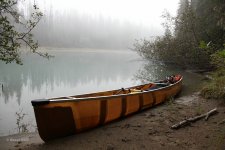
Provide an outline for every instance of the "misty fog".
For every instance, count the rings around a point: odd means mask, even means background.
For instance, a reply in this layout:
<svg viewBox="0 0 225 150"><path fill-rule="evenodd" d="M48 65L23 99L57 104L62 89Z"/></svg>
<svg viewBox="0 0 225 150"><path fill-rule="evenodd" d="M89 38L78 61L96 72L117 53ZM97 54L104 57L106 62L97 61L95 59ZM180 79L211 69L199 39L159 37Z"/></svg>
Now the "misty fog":
<svg viewBox="0 0 225 150"><path fill-rule="evenodd" d="M36 1L37 5L43 13L44 15L39 23L32 32L33 32L35 38L38 42L41 47L78 48L86 48L109 49L126 49L131 48L133 44L135 39L154 37L158 35L162 34L162 30L158 18L153 17L153 14L151 12L152 17L146 17L145 15L144 21L152 22L152 24L159 24L156 26L150 24L146 25L140 22L134 22L130 21L140 16L135 15L141 12L140 11L134 4L134 9L130 10L129 2L126 7L122 8L125 11L114 8L118 16L114 17L104 14L104 12L98 13L89 11L83 12L79 11L79 1L65 1L65 3L59 2L68 6L68 2L75 6L72 10L72 8L63 9L63 7L58 4L58 8L62 9L57 9L56 5L58 1ZM19 7L24 14L28 16L32 9L32 7L35 1L26 1L22 3ZM88 3L83 5L86 8L91 8L90 4ZM98 9L102 9L101 4L96 5L92 7L98 7ZM124 14L128 13L126 14L129 16L125 19L121 19ZM152 9L150 5L148 9ZM121 4L119 2L118 6Z"/></svg>
<svg viewBox="0 0 225 150"><path fill-rule="evenodd" d="M127 48L131 45L135 38L138 39L147 36L146 33L149 33L147 29L140 25L134 25L128 22L121 22L118 20L114 20L110 18L103 18L101 15L96 18L86 15L82 15L82 16L75 12L73 12L54 14L54 15L50 12L49 14L45 14L44 18L42 20L38 25L33 32L38 41L41 46L60 47L96 48ZM157 36L158 32L153 30L152 34Z"/></svg>

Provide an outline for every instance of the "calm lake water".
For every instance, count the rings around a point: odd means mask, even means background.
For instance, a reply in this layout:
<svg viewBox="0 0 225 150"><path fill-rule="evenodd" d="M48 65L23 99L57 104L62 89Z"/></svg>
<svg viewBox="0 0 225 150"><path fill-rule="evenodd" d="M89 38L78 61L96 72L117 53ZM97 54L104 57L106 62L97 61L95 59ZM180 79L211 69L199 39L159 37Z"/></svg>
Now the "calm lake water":
<svg viewBox="0 0 225 150"><path fill-rule="evenodd" d="M172 68L164 68L159 63L147 62L143 61L135 52L127 50L120 51L118 50L113 51L111 50L63 50L52 50L48 52L56 57L48 60L32 54L24 54L24 65L8 64L0 63L0 82L3 83L3 90L0 86L0 136L18 133L18 129L17 122L21 125L25 124L29 131L34 131L36 128L36 124L32 105L31 104L31 100L36 99L47 98L72 95L106 90L117 89L134 85L149 81L154 81L163 78L167 75L177 73L181 73L185 78L184 94L193 89L196 89L196 83L200 82L201 76ZM18 122L16 113L25 114Z"/></svg>

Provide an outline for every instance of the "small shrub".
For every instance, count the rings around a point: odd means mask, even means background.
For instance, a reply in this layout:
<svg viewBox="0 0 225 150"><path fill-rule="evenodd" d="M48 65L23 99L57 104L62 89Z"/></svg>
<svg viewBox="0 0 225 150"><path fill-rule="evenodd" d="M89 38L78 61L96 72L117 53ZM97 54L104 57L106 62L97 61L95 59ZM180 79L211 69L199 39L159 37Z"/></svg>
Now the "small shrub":
<svg viewBox="0 0 225 150"><path fill-rule="evenodd" d="M214 73L213 74L213 80L209 82L205 85L201 91L201 95L205 98L210 99L221 99L225 101L225 70L219 70Z"/></svg>
<svg viewBox="0 0 225 150"><path fill-rule="evenodd" d="M225 49L220 51L219 51L215 53L212 55L211 56L211 62L216 68L221 69L223 70L225 66Z"/></svg>
<svg viewBox="0 0 225 150"><path fill-rule="evenodd" d="M18 133L27 133L28 131L28 127L31 126L27 123L28 124L24 123L24 117L28 114L23 113L23 110L22 109L20 110L14 114L16 114L16 116L17 120L16 118L17 121L16 122Z"/></svg>

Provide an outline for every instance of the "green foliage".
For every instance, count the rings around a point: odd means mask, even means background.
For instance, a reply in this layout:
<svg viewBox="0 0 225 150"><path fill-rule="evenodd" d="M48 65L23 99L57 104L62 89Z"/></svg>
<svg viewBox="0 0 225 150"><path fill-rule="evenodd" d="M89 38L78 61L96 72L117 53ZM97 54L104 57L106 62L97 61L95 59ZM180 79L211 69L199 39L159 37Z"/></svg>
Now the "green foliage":
<svg viewBox="0 0 225 150"><path fill-rule="evenodd" d="M215 52L215 53L211 55L211 62L218 70L223 69L225 68L225 50L220 50L222 51Z"/></svg>
<svg viewBox="0 0 225 150"><path fill-rule="evenodd" d="M209 99L221 99L225 101L225 69L221 69L219 70L214 73L213 74L213 80L208 82L201 91L201 95L206 98Z"/></svg>
<svg viewBox="0 0 225 150"><path fill-rule="evenodd" d="M39 9L36 5L32 6L34 7L34 12L32 12L29 19L25 19L22 14L19 13L17 7L18 0L0 0L0 60L5 62L8 63L15 62L18 64L22 64L22 61L20 55L21 54L20 49L22 45L22 44L26 45L30 48L31 52L39 54L39 55L47 58L51 57L46 53L41 53L37 51L38 45L38 43L33 40L33 36L31 32L38 23L43 15L40 11L39 13Z"/></svg>
<svg viewBox="0 0 225 150"><path fill-rule="evenodd" d="M211 63L216 69L212 74L213 80L207 83L201 91L201 95L206 98L211 99L223 99L225 102L225 49L221 50L220 50L211 55Z"/></svg>
<svg viewBox="0 0 225 150"><path fill-rule="evenodd" d="M207 45L205 41L200 41L199 48L204 49L208 48L207 47Z"/></svg>
<svg viewBox="0 0 225 150"><path fill-rule="evenodd" d="M154 41L146 41L133 44L135 48L141 56L147 59L156 59L163 62L168 63L177 64L185 68L197 68L205 69L212 66L210 66L211 55L215 53L219 49L223 48L223 43L225 40L225 30L223 22L224 18L224 13L225 3L219 0L211 1L213 0L191 0L193 1L185 0L180 0L180 4L177 16L172 18L169 14L162 15L167 21L163 24L165 28L165 32L164 36L160 37L156 37Z"/></svg>
<svg viewBox="0 0 225 150"><path fill-rule="evenodd" d="M140 39L142 40L136 40L135 44L134 42L135 51L137 51L137 53L141 56L146 59L152 59L156 56L154 49L155 49L155 45L153 44L156 42L151 42L151 41L144 39Z"/></svg>

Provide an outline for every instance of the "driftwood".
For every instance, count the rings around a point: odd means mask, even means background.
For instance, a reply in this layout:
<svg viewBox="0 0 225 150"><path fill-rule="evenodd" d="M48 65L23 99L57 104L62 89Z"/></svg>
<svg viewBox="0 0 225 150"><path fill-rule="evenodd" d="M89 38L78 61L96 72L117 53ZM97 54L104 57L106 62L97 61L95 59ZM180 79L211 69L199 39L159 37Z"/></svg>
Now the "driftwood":
<svg viewBox="0 0 225 150"><path fill-rule="evenodd" d="M218 112L217 109L218 108L215 108L213 109L208 112L204 114L202 114L198 116L192 117L184 120L170 127L173 129L177 129L181 127L183 127L192 123L193 122L194 122L203 118L205 118L205 121L207 121L210 116L216 114Z"/></svg>
<svg viewBox="0 0 225 150"><path fill-rule="evenodd" d="M225 119L221 121L217 124L224 124L225 123Z"/></svg>

